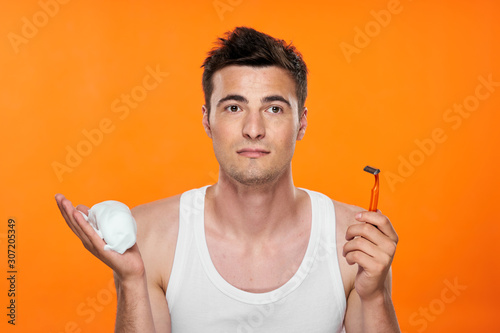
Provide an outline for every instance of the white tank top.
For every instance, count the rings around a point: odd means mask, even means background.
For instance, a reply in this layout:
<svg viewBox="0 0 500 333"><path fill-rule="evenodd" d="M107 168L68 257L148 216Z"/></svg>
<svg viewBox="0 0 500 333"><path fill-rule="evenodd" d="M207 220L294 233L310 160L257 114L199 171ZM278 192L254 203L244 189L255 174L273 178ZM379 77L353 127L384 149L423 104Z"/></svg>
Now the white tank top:
<svg viewBox="0 0 500 333"><path fill-rule="evenodd" d="M204 214L205 187L184 192L180 200L180 211L179 230L172 270L166 293L171 319L173 333L245 333L256 332L277 333L281 332L320 333L342 332L343 323L346 306L346 300L337 257L335 230L335 213L332 201L326 196L320 193L303 189L310 195L312 209L312 220L310 237L305 256L295 275L286 283L273 291L262 293L252 293L241 290L228 283L217 271L211 259L205 237Z"/></svg>

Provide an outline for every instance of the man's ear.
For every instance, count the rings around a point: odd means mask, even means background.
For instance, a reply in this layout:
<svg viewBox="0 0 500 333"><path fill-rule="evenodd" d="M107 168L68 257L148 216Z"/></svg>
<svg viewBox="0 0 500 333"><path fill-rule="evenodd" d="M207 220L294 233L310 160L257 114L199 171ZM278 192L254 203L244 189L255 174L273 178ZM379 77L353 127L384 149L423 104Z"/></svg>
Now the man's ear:
<svg viewBox="0 0 500 333"><path fill-rule="evenodd" d="M202 107L203 118L202 119L202 123L206 133L210 138L212 138L211 127L210 128L209 117L209 113L207 108L204 104Z"/></svg>
<svg viewBox="0 0 500 333"><path fill-rule="evenodd" d="M304 137L307 126L307 113L308 111L306 107L304 107L301 117L299 121L299 128L297 136L297 140L301 140Z"/></svg>

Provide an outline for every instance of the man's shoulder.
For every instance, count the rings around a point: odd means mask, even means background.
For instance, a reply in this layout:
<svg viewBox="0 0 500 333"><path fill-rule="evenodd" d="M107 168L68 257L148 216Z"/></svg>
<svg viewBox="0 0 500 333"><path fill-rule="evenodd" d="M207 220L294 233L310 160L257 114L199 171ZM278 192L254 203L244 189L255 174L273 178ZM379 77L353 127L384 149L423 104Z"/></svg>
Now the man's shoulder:
<svg viewBox="0 0 500 333"><path fill-rule="evenodd" d="M132 214L137 224L137 241L140 248L142 247L141 251L150 247L153 249L162 243L175 243L178 231L179 211L179 207L181 194L180 194L139 205L131 209Z"/></svg>
<svg viewBox="0 0 500 333"><path fill-rule="evenodd" d="M324 199L330 200L333 204L335 212L335 217L337 228L346 229L354 223L360 223L355 219L355 215L359 212L366 211L364 208L354 205L346 203L332 199L329 195L321 192L316 192L322 195L326 198ZM317 191L313 191L311 192L315 192Z"/></svg>
<svg viewBox="0 0 500 333"><path fill-rule="evenodd" d="M176 214L178 218L178 215L181 193L173 196L157 200L139 205L131 209L132 214L137 221L141 223L146 223L150 224L153 223L167 220L171 220Z"/></svg>
<svg viewBox="0 0 500 333"><path fill-rule="evenodd" d="M350 204L338 201L331 199L334 205L336 214L336 218L337 224L341 227L346 229L354 223L360 223L355 219L355 215L359 212L366 211L366 209Z"/></svg>
<svg viewBox="0 0 500 333"><path fill-rule="evenodd" d="M179 227L179 207L181 194L157 200L134 207L131 211L137 224L137 243L146 268L148 278L165 291L173 261L176 246Z"/></svg>
<svg viewBox="0 0 500 333"><path fill-rule="evenodd" d="M181 194L139 205L131 209L133 215L137 225L137 244L144 262L148 278L152 286L158 286L165 292L167 287L175 251L177 239L179 223L179 207Z"/></svg>

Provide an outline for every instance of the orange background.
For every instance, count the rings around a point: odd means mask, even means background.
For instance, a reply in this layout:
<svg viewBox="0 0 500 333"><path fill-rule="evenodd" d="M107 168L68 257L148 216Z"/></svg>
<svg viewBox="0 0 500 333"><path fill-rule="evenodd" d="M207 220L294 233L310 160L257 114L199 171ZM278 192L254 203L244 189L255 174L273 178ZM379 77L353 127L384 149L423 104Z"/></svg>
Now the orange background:
<svg viewBox="0 0 500 333"><path fill-rule="evenodd" d="M131 207L215 182L218 167L210 143L201 126L201 63L216 37L238 25L247 25L296 44L309 66L308 128L304 140L298 144L293 164L295 185L321 191L335 199L367 207L374 178L361 170L367 163L382 169L379 208L390 217L401 239L393 266L393 297L402 332L498 332L499 296L498 228L500 115L500 86L480 87L480 77L500 83L500 5L494 1L426 1L422 0L332 1L265 1L261 0L179 1L68 1L55 7L54 0L4 2L0 15L0 53L1 165L0 286L1 330L11 332L112 332L116 302L110 285L111 271L86 251L61 218L53 197L59 191L75 203L90 205L108 199L120 200ZM16 289L17 318L15 327L7 324L7 219L14 218L17 226ZM148 68L170 73L127 114L113 112L113 103L124 94L139 94ZM68 146L86 153L58 178L53 166L54 162L65 164ZM82 131L96 129L104 118L113 129L90 147ZM469 102L463 117L446 110ZM439 136L432 145L430 141L437 128ZM449 283L462 286L454 294ZM352 54L344 54L341 48L351 47Z"/></svg>

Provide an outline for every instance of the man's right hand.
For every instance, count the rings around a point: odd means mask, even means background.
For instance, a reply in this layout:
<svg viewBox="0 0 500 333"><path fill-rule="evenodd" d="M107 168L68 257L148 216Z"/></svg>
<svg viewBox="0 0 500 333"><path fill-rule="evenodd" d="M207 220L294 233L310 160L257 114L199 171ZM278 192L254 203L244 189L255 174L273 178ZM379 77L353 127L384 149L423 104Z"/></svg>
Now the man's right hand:
<svg viewBox="0 0 500 333"><path fill-rule="evenodd" d="M106 243L101 239L92 227L84 218L80 212L88 215L88 207L83 205L79 205L75 208L70 201L61 194L57 194L55 198L61 213L69 227L83 243L84 247L113 270L115 275L118 280L122 281L139 279L144 277L145 271L144 264L139 251L137 244L135 244L129 249L122 254L120 254L112 250L105 251L104 247Z"/></svg>

